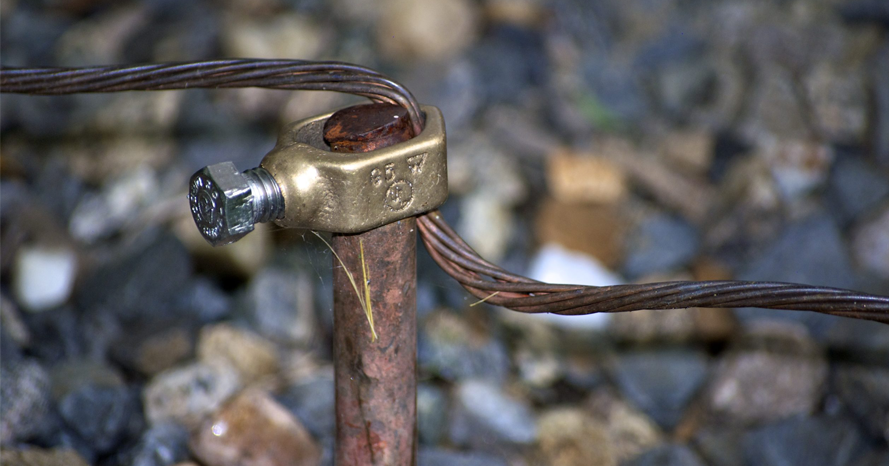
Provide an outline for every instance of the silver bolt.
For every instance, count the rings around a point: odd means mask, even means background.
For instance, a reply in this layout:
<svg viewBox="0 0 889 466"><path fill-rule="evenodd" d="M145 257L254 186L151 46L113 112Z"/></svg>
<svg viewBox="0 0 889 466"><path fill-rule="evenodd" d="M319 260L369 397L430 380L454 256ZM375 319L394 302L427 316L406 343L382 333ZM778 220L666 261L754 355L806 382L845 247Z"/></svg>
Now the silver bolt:
<svg viewBox="0 0 889 466"><path fill-rule="evenodd" d="M261 167L239 172L232 162L224 162L203 168L192 176L188 195L192 214L199 231L211 245L218 246L233 243L254 229L254 224L272 221L284 217L284 200L279 186L270 173Z"/></svg>

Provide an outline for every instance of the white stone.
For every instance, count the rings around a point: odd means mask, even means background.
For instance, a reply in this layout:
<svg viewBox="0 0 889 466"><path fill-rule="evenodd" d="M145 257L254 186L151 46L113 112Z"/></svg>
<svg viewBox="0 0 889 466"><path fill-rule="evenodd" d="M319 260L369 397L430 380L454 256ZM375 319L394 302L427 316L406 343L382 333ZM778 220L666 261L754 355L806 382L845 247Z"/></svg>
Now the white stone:
<svg viewBox="0 0 889 466"><path fill-rule="evenodd" d="M47 310L63 304L70 296L76 275L77 263L77 257L73 250L63 247L32 246L22 248L18 253L15 264L14 283L14 293L20 305L29 311L36 312Z"/></svg>
<svg viewBox="0 0 889 466"><path fill-rule="evenodd" d="M529 267L528 276L533 279L549 283L557 283L593 286L608 286L624 283L623 279L600 263L597 259L579 252L568 250L556 244L549 243L542 246L532 260ZM547 313L531 315L531 317L548 321L567 328L574 328L601 329L606 327L611 317L610 314L594 314L579 316L565 316Z"/></svg>

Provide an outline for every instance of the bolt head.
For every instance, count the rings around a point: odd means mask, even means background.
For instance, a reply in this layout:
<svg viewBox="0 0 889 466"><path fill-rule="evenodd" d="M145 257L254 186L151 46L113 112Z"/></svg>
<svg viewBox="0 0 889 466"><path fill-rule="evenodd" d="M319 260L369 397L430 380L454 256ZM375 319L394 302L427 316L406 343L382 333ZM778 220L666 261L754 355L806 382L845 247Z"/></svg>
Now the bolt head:
<svg viewBox="0 0 889 466"><path fill-rule="evenodd" d="M192 214L196 224L203 237L213 246L218 246L233 243L254 229L253 216L253 198L251 189L246 177L238 171L232 162L225 162L203 168L193 175L190 181L188 197Z"/></svg>

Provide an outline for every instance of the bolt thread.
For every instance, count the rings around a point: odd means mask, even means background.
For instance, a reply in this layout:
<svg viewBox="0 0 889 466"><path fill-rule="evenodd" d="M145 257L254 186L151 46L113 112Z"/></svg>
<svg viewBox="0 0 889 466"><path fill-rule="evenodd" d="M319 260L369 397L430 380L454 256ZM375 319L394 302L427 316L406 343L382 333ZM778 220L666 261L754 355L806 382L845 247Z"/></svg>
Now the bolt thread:
<svg viewBox="0 0 889 466"><path fill-rule="evenodd" d="M265 168L257 167L243 172L250 185L253 198L254 223L263 223L284 217L284 199L279 186L272 175Z"/></svg>

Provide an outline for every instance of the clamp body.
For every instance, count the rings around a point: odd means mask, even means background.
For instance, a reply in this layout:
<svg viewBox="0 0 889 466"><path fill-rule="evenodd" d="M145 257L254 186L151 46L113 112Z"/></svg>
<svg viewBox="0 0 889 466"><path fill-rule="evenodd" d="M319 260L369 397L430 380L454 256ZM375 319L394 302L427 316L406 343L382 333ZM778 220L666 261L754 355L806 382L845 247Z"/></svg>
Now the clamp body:
<svg viewBox="0 0 889 466"><path fill-rule="evenodd" d="M444 203L448 194L446 138L443 117L437 107L421 106L426 118L426 126L421 134L408 141L367 153L332 153L323 139L324 124L332 113L292 123L282 132L275 148L264 157L258 168L239 173L230 162L209 166L197 172L191 179L189 194L192 214L203 236L214 246L232 243L253 229L255 223L271 221L284 228L308 229L338 233L358 233L432 210Z"/></svg>

